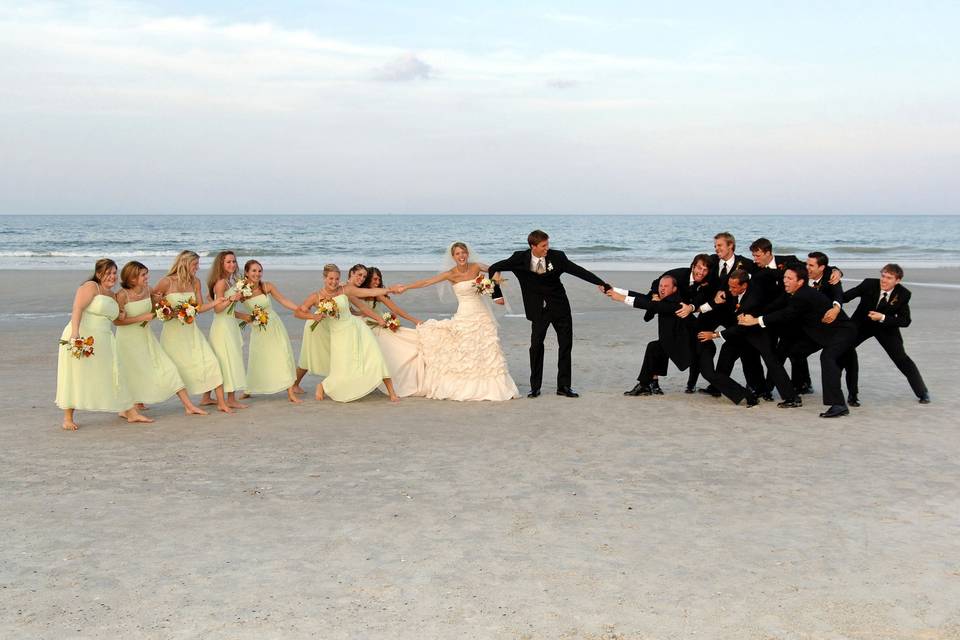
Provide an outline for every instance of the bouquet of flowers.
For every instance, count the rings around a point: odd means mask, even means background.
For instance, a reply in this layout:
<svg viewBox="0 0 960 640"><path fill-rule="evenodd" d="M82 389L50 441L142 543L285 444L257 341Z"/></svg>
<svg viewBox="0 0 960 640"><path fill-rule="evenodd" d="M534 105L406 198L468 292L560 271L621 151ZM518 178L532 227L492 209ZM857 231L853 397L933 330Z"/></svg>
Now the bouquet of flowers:
<svg viewBox="0 0 960 640"><path fill-rule="evenodd" d="M259 305L254 305L250 322L260 330L265 330L269 320L269 312L263 307ZM240 325L241 330L248 324L245 320Z"/></svg>
<svg viewBox="0 0 960 640"><path fill-rule="evenodd" d="M381 316L386 323L386 328L393 332L397 332L400 327L399 319L391 312L386 312Z"/></svg>
<svg viewBox="0 0 960 640"><path fill-rule="evenodd" d="M188 325L193 323L198 312L198 306L194 298L193 297L176 305L175 310L175 315L181 324Z"/></svg>
<svg viewBox="0 0 960 640"><path fill-rule="evenodd" d="M331 299L320 299L317 304L317 314L318 314L326 318L339 318L339 309L335 301ZM311 331L315 330L321 320L315 320L310 327Z"/></svg>
<svg viewBox="0 0 960 640"><path fill-rule="evenodd" d="M73 340L59 340L59 344L65 347L72 356L77 359L92 357L94 354L94 343L95 341L92 335L87 337L79 337Z"/></svg>
<svg viewBox="0 0 960 640"><path fill-rule="evenodd" d="M162 297L154 306L154 314L160 321L165 322L173 319L175 311L174 306L170 303L166 297Z"/></svg>
<svg viewBox="0 0 960 640"><path fill-rule="evenodd" d="M245 278L241 278L233 285L234 291L240 293L243 299L247 299L253 296L253 290L251 285ZM233 313L237 301L233 301L226 309L226 313L229 315Z"/></svg>
<svg viewBox="0 0 960 640"><path fill-rule="evenodd" d="M492 296L494 288L494 284L492 280L480 274L474 279L474 286L478 295L485 295Z"/></svg>

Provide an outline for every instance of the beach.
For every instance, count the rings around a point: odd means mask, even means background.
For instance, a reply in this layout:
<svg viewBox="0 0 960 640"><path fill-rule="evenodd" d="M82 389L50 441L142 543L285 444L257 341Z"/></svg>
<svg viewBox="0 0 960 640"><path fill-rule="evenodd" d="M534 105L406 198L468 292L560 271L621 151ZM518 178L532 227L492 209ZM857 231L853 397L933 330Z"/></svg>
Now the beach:
<svg viewBox="0 0 960 640"><path fill-rule="evenodd" d="M752 410L700 394L683 394L686 375L671 368L662 397L626 397L657 325L573 277L563 279L574 309L573 385L580 399L555 396L556 334L548 334L542 398L495 403L459 403L408 397L395 406L378 393L351 404L312 401L315 377L307 377L305 403L293 406L282 394L252 398L249 410L187 418L175 398L148 410L157 423L131 426L111 414L78 413L79 432L60 430L61 413L55 406L57 340L85 271L3 271L0 368L4 381L0 427L0 638L496 638L621 640L681 638L780 639L897 639L960 638L960 405L953 386L960 349L960 269L908 269L913 324L904 331L906 348L927 381L934 403L922 407L875 340L860 347L862 406L841 419L822 420L818 358L809 359L816 394L805 396L803 408L783 411L767 401ZM502 345L521 394L527 393L529 329L515 281L506 283L511 317L498 310ZM298 303L321 285L319 271L268 271L263 276ZM422 319L452 313L454 303L428 288L396 297L398 304ZM655 272L597 272L615 286L646 290ZM304 324L282 312L297 354ZM428 274L386 271L388 286ZM845 288L877 272L849 269Z"/></svg>

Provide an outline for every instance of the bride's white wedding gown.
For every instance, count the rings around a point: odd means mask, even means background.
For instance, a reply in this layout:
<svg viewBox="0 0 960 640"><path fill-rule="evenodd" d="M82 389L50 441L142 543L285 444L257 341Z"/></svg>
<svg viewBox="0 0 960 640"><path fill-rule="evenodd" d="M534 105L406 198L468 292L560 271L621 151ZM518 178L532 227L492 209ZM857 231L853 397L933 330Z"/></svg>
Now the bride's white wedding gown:
<svg viewBox="0 0 960 640"><path fill-rule="evenodd" d="M452 287L458 301L458 309L451 319L427 321L418 326L423 357L425 361L424 388L428 398L464 401L475 400L501 401L519 397L519 391L509 372L499 339L497 325L489 306L476 291L472 280L456 283Z"/></svg>

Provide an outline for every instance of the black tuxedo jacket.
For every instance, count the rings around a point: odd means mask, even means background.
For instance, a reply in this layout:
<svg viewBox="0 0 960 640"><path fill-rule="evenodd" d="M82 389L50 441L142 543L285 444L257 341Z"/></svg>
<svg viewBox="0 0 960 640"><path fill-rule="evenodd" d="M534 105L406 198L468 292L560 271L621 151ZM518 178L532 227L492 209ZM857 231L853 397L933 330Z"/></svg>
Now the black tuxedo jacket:
<svg viewBox="0 0 960 640"><path fill-rule="evenodd" d="M811 288L818 290L833 302L837 302L842 303L844 297L842 284L838 283L834 285L829 284L829 280L833 272L833 267L828 265L825 269L821 277L816 286L811 286Z"/></svg>
<svg viewBox="0 0 960 640"><path fill-rule="evenodd" d="M677 290L681 300L685 303L694 305L699 308L703 303L711 301L709 278L705 278L699 283L691 283L691 269L687 267L679 267L666 272L652 281L649 295L655 295L658 291L660 280L663 276L668 275L673 277L677 284ZM650 321L656 315L654 311L648 309L644 316L644 321Z"/></svg>
<svg viewBox="0 0 960 640"><path fill-rule="evenodd" d="M733 271L739 269L752 273L757 268L755 263L750 259L738 254L734 254L734 260L733 267L721 278L719 274L720 264L719 256L715 254L711 254L710 259L710 270L706 279L708 282L713 292L726 290L729 274Z"/></svg>
<svg viewBox="0 0 960 640"><path fill-rule="evenodd" d="M910 290L900 284L895 285L889 295L887 304L877 306L881 293L879 278L867 278L858 285L843 294L844 303L859 297L859 303L852 316L853 321L857 324L860 331L899 333L899 329L909 326L911 322L909 303L911 296ZM884 321L880 322L869 320L868 311L877 311L885 315Z"/></svg>
<svg viewBox="0 0 960 640"><path fill-rule="evenodd" d="M763 314L764 325L769 328L780 325L797 324L809 338L824 348L829 345L836 339L836 329L845 327L852 328L853 324L842 309L834 322L826 325L822 321L823 315L833 307L833 302L822 293L809 286L802 286L794 294L784 296L776 306L780 307Z"/></svg>
<svg viewBox="0 0 960 640"><path fill-rule="evenodd" d="M591 272L569 260L562 251L549 249L545 257L547 268L544 274L538 274L531 270L532 255L530 250L518 251L508 258L490 265L488 273L491 277L498 272L513 272L520 284L526 318L532 322L545 318L557 318L568 317L572 314L569 301L560 278L565 272L596 285L603 285L604 281ZM494 298L502 297L498 286L494 292Z"/></svg>
<svg viewBox="0 0 960 640"><path fill-rule="evenodd" d="M631 291L629 295L634 297L633 307L653 311L658 317L658 339L664 351L680 370L685 370L690 366L692 358L691 335L693 328L692 315L682 319L674 314L684 303L677 292L662 300L654 301L650 295Z"/></svg>
<svg viewBox="0 0 960 640"><path fill-rule="evenodd" d="M757 317L763 315L770 303L765 298L765 293L761 288L755 287L753 278L738 304L736 297L728 293L728 297L725 303L717 309L717 324L726 327L722 333L724 340L742 336L749 332L763 329L753 326L749 327L738 324L738 315L747 314ZM772 268L767 270L773 272Z"/></svg>

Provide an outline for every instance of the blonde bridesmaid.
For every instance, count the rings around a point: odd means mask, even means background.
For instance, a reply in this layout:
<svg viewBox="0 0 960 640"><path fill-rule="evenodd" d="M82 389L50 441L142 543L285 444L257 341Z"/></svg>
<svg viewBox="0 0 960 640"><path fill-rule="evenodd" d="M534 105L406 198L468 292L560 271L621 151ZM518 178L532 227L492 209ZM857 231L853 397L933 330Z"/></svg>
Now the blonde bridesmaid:
<svg viewBox="0 0 960 640"><path fill-rule="evenodd" d="M237 313L240 318L252 326L248 358L246 391L250 394L272 394L286 389L289 401L298 404L302 402L295 394L296 376L296 364L287 331L279 314L273 309L271 298L292 311L297 311L297 306L280 293L274 284L262 280L263 267L257 260L248 260L244 266L244 276L254 294L243 301L248 313ZM252 314L258 306L266 313L266 324L257 327Z"/></svg>
<svg viewBox="0 0 960 640"><path fill-rule="evenodd" d="M350 307L351 301L356 307L366 306L360 301L360 296L379 296L395 292L387 289L363 289L351 284L342 285L340 270L336 265L329 264L324 267L324 288L308 298L301 310L308 310L320 300L333 300L339 310L339 318L323 318L320 324L327 324L329 329L329 374L316 389L316 399L321 400L328 394L334 401L347 402L364 397L382 384L386 389L391 402L399 401L393 385L390 372L375 338L362 319L351 314Z"/></svg>
<svg viewBox="0 0 960 640"><path fill-rule="evenodd" d="M225 401L219 362L209 343L197 325L197 320L185 325L175 318L164 322L160 340L164 350L172 359L185 383L188 393L199 394L213 390L216 396L218 410L228 413L234 412ZM199 255L186 249L177 256L167 274L158 283L153 293L159 298L165 298L174 306L192 299L198 306L197 315L214 307L217 301L203 302L200 280L196 276L199 269Z"/></svg>
<svg viewBox="0 0 960 640"><path fill-rule="evenodd" d="M93 276L77 289L74 300L70 320L61 335L61 339L72 344L80 338L92 338L93 356L77 359L62 345L59 351L58 359L56 405L64 411L62 427L66 430L76 430L80 427L75 420L75 410L118 413L130 423L149 423L154 421L139 413L130 394L117 360L115 340L112 330L112 323L120 314L120 309L112 291L117 279L117 267L114 261L104 258L96 262Z"/></svg>
<svg viewBox="0 0 960 640"><path fill-rule="evenodd" d="M235 312L237 305L243 298L242 293L236 289L238 265L234 251L221 251L216 256L207 279L208 293L215 302L214 308L215 314L209 333L209 341L218 359L223 380L223 388L228 406L242 409L248 406L236 400L236 393L246 388L246 373L243 361L243 338ZM208 390L201 399L201 405L215 404Z"/></svg>
<svg viewBox="0 0 960 640"><path fill-rule="evenodd" d="M207 415L205 411L194 405L187 394L185 385L174 363L164 351L148 324L155 318L149 283L149 269L139 261L130 261L121 270L121 288L117 295L117 301L122 313L115 321L118 360L130 392L140 410L146 409L145 403L161 403L176 394L188 415Z"/></svg>

